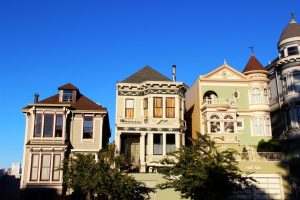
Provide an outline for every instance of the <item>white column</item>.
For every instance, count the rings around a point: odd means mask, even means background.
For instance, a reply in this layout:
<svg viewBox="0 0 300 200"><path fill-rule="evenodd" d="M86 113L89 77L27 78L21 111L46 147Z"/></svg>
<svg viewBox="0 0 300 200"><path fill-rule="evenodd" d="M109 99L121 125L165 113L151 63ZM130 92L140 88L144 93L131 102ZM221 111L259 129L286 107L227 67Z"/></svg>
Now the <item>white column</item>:
<svg viewBox="0 0 300 200"><path fill-rule="evenodd" d="M146 133L141 133L140 140L140 162L141 166L140 170L141 172L145 172L146 171L145 164L145 137Z"/></svg>
<svg viewBox="0 0 300 200"><path fill-rule="evenodd" d="M185 136L184 132L181 136L182 138L182 145L185 146Z"/></svg>
<svg viewBox="0 0 300 200"><path fill-rule="evenodd" d="M153 133L152 132L148 132L148 149L147 153L148 151L148 155L153 155Z"/></svg>
<svg viewBox="0 0 300 200"><path fill-rule="evenodd" d="M175 145L176 149L179 149L180 145L181 135L183 134L179 133L176 133L175 136Z"/></svg>

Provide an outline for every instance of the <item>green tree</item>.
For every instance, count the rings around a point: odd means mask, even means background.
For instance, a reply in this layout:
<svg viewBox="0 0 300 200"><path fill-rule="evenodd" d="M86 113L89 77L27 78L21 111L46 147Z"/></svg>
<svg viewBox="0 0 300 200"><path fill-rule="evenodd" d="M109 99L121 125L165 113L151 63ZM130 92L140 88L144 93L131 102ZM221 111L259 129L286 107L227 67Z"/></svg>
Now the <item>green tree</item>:
<svg viewBox="0 0 300 200"><path fill-rule="evenodd" d="M158 162L165 167L158 168L158 172L165 175L166 182L158 185L159 190L160 189L174 188L175 190L180 192L182 197L185 198L207 200L219 200L226 199L231 192L241 189L244 186L248 185L253 179L247 176L243 176L238 166L235 156L238 153L232 149L228 149L224 151L219 151L214 141L210 140L209 136L198 134L199 139L192 141L193 145L186 147L182 147L178 150L170 154L170 156Z"/></svg>
<svg viewBox="0 0 300 200"><path fill-rule="evenodd" d="M283 147L282 142L277 139L273 138L267 141L263 140L263 139L259 141L257 148L257 152L281 152L283 151Z"/></svg>
<svg viewBox="0 0 300 200"><path fill-rule="evenodd" d="M85 154L77 153L65 161L69 163L64 171L64 185L68 191L72 191L72 194L66 198L75 199L97 199L106 200L111 199L118 200L137 199L137 200L149 198L149 193L154 191L155 189L147 188L144 183L136 181L134 178L121 171L120 168L124 160L122 157L115 154L115 145L108 145L108 149L102 149L98 154L98 160L96 161L93 154Z"/></svg>

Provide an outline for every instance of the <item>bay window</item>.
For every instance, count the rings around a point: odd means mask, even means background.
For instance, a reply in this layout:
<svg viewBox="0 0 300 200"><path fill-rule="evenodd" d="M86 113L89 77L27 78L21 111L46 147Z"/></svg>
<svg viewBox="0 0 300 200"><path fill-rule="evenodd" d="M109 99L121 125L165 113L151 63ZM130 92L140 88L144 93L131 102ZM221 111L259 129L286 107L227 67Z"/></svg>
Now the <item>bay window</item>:
<svg viewBox="0 0 300 200"><path fill-rule="evenodd" d="M252 103L255 104L260 104L261 102L261 93L259 89L258 88L254 88L252 91L251 95L252 97Z"/></svg>
<svg viewBox="0 0 300 200"><path fill-rule="evenodd" d="M41 173L40 177L41 176L40 180L43 181L48 181L50 180L50 176L51 160L51 155L49 154L42 154L41 167Z"/></svg>
<svg viewBox="0 0 300 200"><path fill-rule="evenodd" d="M172 152L176 150L175 141L175 134L166 134L166 153L168 153Z"/></svg>
<svg viewBox="0 0 300 200"><path fill-rule="evenodd" d="M294 74L293 75L293 79L294 91L296 92L300 92L300 73L296 73Z"/></svg>
<svg viewBox="0 0 300 200"><path fill-rule="evenodd" d="M59 168L61 163L61 155L57 154L53 155L53 165L52 180L55 181L59 181L60 179L60 172Z"/></svg>
<svg viewBox="0 0 300 200"><path fill-rule="evenodd" d="M148 98L144 98L143 102L144 112L144 118L148 118Z"/></svg>
<svg viewBox="0 0 300 200"><path fill-rule="evenodd" d="M46 114L41 113L37 113L35 116L35 120L34 127L33 137L42 137L47 138L58 137L62 137L63 133L63 114L49 113L44 113Z"/></svg>
<svg viewBox="0 0 300 200"><path fill-rule="evenodd" d="M37 181L38 179L39 162L39 154L32 154L31 158L31 162L30 179L32 181Z"/></svg>

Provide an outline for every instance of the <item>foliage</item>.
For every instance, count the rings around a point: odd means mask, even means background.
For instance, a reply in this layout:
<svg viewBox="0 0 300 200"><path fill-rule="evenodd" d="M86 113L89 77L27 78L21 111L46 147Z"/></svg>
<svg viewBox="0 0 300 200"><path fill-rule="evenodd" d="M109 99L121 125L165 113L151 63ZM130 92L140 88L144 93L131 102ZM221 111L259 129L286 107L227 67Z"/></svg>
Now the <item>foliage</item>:
<svg viewBox="0 0 300 200"><path fill-rule="evenodd" d="M135 199L145 199L149 198L149 193L154 191L155 189L147 188L144 183L136 181L134 178L123 173L119 170L123 161L122 157L115 155L115 145L108 145L108 149L102 149L98 154L98 161L95 160L94 155L77 153L68 159L68 166L64 174L64 185L71 191L73 191L69 199L116 199L120 200Z"/></svg>
<svg viewBox="0 0 300 200"><path fill-rule="evenodd" d="M239 189L244 185L249 185L250 181L255 181L247 176L243 176L237 165L238 164L235 158L237 152L231 148L223 151L219 151L214 141L210 140L209 136L198 134L199 139L192 141L193 145L182 147L178 150L170 154L170 156L158 162L165 167L158 168L158 172L165 175L166 182L158 185L159 189L173 188L181 193L181 197L185 198L207 200L219 200L226 199L229 193Z"/></svg>
<svg viewBox="0 0 300 200"><path fill-rule="evenodd" d="M257 148L257 152L281 152L283 151L283 147L280 141L276 139L273 138L267 141L263 140L263 139L259 141Z"/></svg>

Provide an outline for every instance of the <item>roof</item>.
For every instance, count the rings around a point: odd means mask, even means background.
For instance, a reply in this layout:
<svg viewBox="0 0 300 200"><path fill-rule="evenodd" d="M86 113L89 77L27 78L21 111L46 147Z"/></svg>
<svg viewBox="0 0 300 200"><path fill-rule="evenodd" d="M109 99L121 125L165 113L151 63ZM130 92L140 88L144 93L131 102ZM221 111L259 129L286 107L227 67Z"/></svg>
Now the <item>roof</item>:
<svg viewBox="0 0 300 200"><path fill-rule="evenodd" d="M300 37L300 24L297 23L294 19L295 18L292 18L289 24L286 26L281 35L278 43L279 43L284 40L289 38L296 37Z"/></svg>
<svg viewBox="0 0 300 200"><path fill-rule="evenodd" d="M250 58L243 71L243 73L246 73L252 71L267 71L262 65L256 58L253 53Z"/></svg>
<svg viewBox="0 0 300 200"><path fill-rule="evenodd" d="M78 88L72 84L70 83L68 83L62 86L58 87L59 90L78 90Z"/></svg>
<svg viewBox="0 0 300 200"><path fill-rule="evenodd" d="M145 67L138 71L132 75L128 77L122 81L120 82L125 83L141 83L147 81L173 81L168 78L160 73L149 66L145 66Z"/></svg>
<svg viewBox="0 0 300 200"><path fill-rule="evenodd" d="M64 105L66 104L70 104L71 108L75 109L76 110L90 110L107 111L107 109L96 103L91 100L85 96L78 92L77 93L77 97L76 102L60 102L59 99L59 94L57 94L42 100L35 103L36 106L45 104L50 104L48 105L54 104L58 105L60 104ZM71 84L67 84L58 88L59 89L63 89L78 88ZM29 104L28 106L23 109L27 109L31 107ZM67 87L70 86L72 87Z"/></svg>

